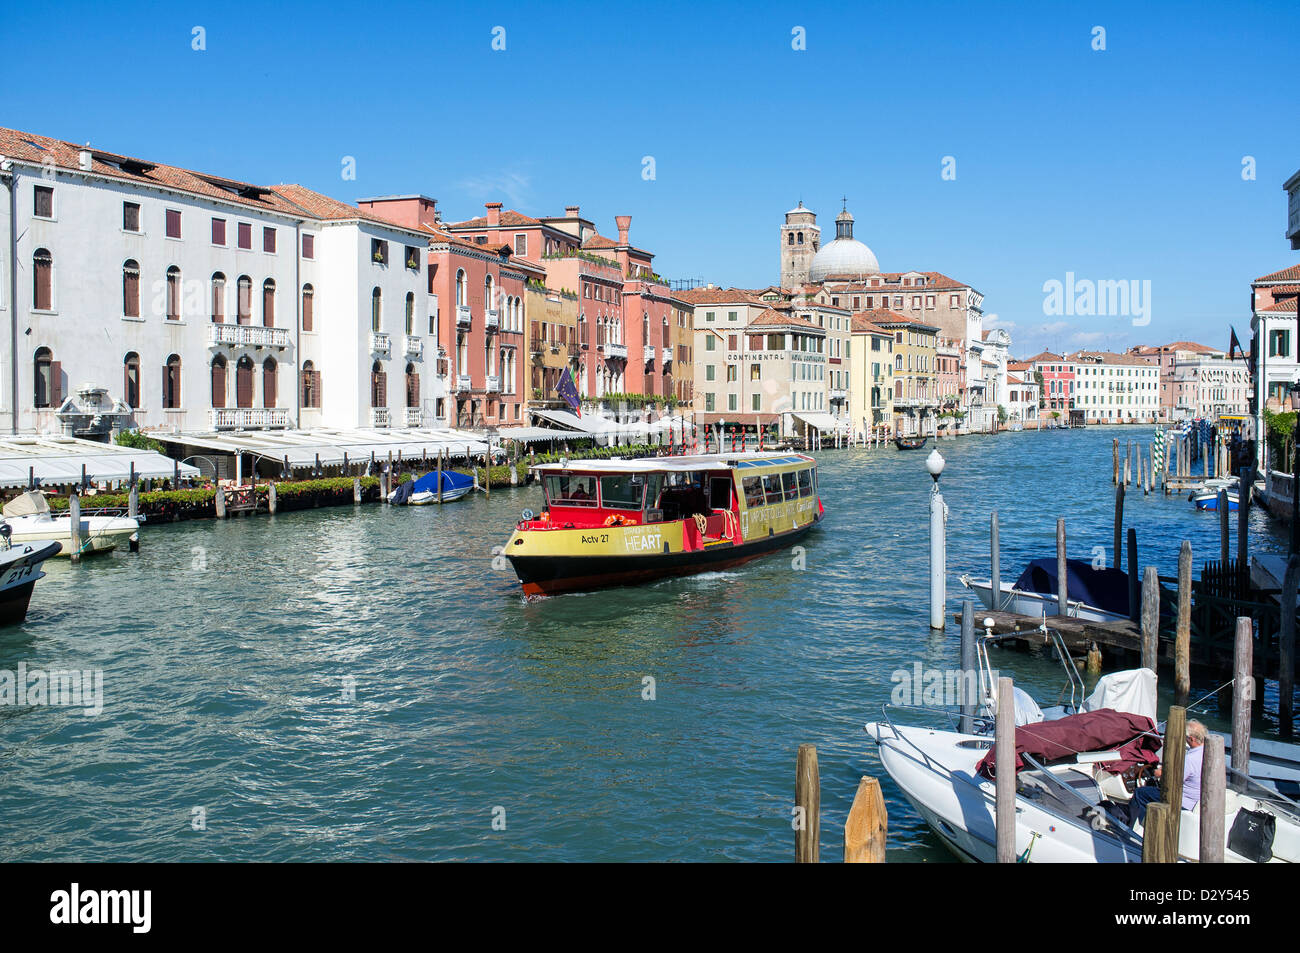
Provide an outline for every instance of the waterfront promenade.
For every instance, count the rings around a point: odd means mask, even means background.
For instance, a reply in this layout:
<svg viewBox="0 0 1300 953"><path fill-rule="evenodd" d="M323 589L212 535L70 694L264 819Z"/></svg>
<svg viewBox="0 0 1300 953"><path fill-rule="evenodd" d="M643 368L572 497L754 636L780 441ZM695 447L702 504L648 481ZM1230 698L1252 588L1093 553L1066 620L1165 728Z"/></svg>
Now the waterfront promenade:
<svg viewBox="0 0 1300 953"><path fill-rule="evenodd" d="M446 860L788 860L794 751L800 741L816 741L822 765L822 844L835 845L859 775L883 776L860 726L878 716L900 668L956 665L958 633L928 631L925 454L884 449L818 452L827 518L798 551L778 553L737 570L626 589L525 602L509 568L493 568L493 555L524 507L538 508L539 490L521 487L443 507L346 506L241 519L146 526L141 551L47 569L26 624L0 632L0 665L102 669L105 708L96 716L47 707L0 709L0 857L6 860ZM949 606L958 607L960 572L986 570L988 512L1001 513L1004 573L1016 573L1027 558L1052 553L1056 517L1068 519L1072 557L1112 545L1111 439L1145 438L1145 428L1127 427L967 437L938 444L948 460L942 487L949 506ZM1143 541L1142 561L1172 575L1181 539L1191 540L1198 562L1217 553L1217 518L1195 512L1183 497L1157 494L1127 500L1126 519ZM891 861L949 858L887 780ZM1017 685L1055 693L1059 666L1016 656ZM1285 542L1257 509L1252 515L1253 552L1281 551Z"/></svg>

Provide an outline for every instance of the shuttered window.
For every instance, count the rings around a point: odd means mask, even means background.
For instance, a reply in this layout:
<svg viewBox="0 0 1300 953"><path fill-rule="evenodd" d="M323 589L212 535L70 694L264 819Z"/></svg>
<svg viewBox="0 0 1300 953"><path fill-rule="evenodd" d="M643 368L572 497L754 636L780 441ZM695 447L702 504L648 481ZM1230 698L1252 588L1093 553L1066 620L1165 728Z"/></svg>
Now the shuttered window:
<svg viewBox="0 0 1300 953"><path fill-rule="evenodd" d="M174 354L169 356L167 363L163 369L163 385L162 389L164 409L178 409L180 405L180 384L181 362L179 355Z"/></svg>
<svg viewBox="0 0 1300 953"><path fill-rule="evenodd" d="M236 372L236 406L240 408L251 408L253 404L253 396L254 386L252 361L245 356L237 363Z"/></svg>
<svg viewBox="0 0 1300 953"><path fill-rule="evenodd" d="M166 226L165 231L166 237L176 239L181 239L181 211L172 209L166 210L165 217Z"/></svg>
<svg viewBox="0 0 1300 953"><path fill-rule="evenodd" d="M53 218L53 187L41 186L34 186L34 208L33 213L35 217L48 218Z"/></svg>
<svg viewBox="0 0 1300 953"><path fill-rule="evenodd" d="M123 227L124 231L133 232L140 232L140 205L136 203L123 202Z"/></svg>
<svg viewBox="0 0 1300 953"><path fill-rule="evenodd" d="M38 310L52 310L52 257L48 249L40 248L34 253L33 262L34 281L33 286L33 309Z"/></svg>
<svg viewBox="0 0 1300 953"><path fill-rule="evenodd" d="M263 327L274 327L275 321L275 282L271 279L267 279L263 285L263 298L262 302L263 314Z"/></svg>
<svg viewBox="0 0 1300 953"><path fill-rule="evenodd" d="M252 234L252 225L248 223L238 223L237 228L237 236L238 248L247 250L251 250Z"/></svg>
<svg viewBox="0 0 1300 953"><path fill-rule="evenodd" d="M420 404L420 393L419 374L414 370L413 366L408 365L406 376L406 406L409 408L418 408Z"/></svg>
<svg viewBox="0 0 1300 953"><path fill-rule="evenodd" d="M308 234L302 235L302 257L305 259L314 259L314 235Z"/></svg>
<svg viewBox="0 0 1300 953"><path fill-rule="evenodd" d="M321 380L320 373L315 370L311 361L306 361L303 366L302 375L302 403L305 408L319 409L321 405Z"/></svg>
<svg viewBox="0 0 1300 953"><path fill-rule="evenodd" d="M386 378L386 373L376 361L372 367L371 384L371 407L387 407Z"/></svg>
<svg viewBox="0 0 1300 953"><path fill-rule="evenodd" d="M263 406L267 408L273 408L277 406L278 388L278 365L274 359L268 358L263 365Z"/></svg>
<svg viewBox="0 0 1300 953"><path fill-rule="evenodd" d="M213 408L223 409L226 405L227 371L225 359L219 356L213 361L211 368L211 404Z"/></svg>
<svg viewBox="0 0 1300 953"><path fill-rule="evenodd" d="M181 276L179 268L171 265L166 272L167 296L167 320L175 321L180 319L181 313Z"/></svg>
<svg viewBox="0 0 1300 953"><path fill-rule="evenodd" d="M211 319L213 323L224 323L224 308L226 280L224 274L217 272L212 277L211 312Z"/></svg>
<svg viewBox="0 0 1300 953"><path fill-rule="evenodd" d="M123 393L124 399L128 406L136 410L141 406L140 391L140 365L138 353L132 352L127 354L124 360L124 382Z"/></svg>
<svg viewBox="0 0 1300 953"><path fill-rule="evenodd" d="M314 290L312 285L308 284L303 286L302 295L302 331L312 331L314 319Z"/></svg>
<svg viewBox="0 0 1300 953"><path fill-rule="evenodd" d="M213 245L226 246L226 220L214 217L211 221L211 241Z"/></svg>
<svg viewBox="0 0 1300 953"><path fill-rule="evenodd" d="M123 314L128 317L140 317L140 292L139 279L140 275L138 262L134 260L127 260L123 267Z"/></svg>
<svg viewBox="0 0 1300 953"><path fill-rule="evenodd" d="M276 253L276 228L263 227L263 251L267 253Z"/></svg>
<svg viewBox="0 0 1300 953"><path fill-rule="evenodd" d="M237 323L243 325L251 324L251 278L245 275L238 278L237 291Z"/></svg>

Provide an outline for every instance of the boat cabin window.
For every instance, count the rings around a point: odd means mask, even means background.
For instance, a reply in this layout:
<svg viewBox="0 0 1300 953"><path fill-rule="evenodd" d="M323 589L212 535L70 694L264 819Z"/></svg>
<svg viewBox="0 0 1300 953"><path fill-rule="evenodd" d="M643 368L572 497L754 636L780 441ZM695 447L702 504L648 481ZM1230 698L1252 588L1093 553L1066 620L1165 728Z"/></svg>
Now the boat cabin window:
<svg viewBox="0 0 1300 953"><path fill-rule="evenodd" d="M813 494L812 483L811 470L804 469L797 472L799 496L806 497Z"/></svg>
<svg viewBox="0 0 1300 953"><path fill-rule="evenodd" d="M607 509L641 510L647 478L644 474L607 475L600 478L601 490L601 505Z"/></svg>
<svg viewBox="0 0 1300 953"><path fill-rule="evenodd" d="M549 506L597 507L596 477L588 475L566 475L548 475L545 480L546 494Z"/></svg>
<svg viewBox="0 0 1300 953"><path fill-rule="evenodd" d="M781 474L784 495L784 499L788 501L794 500L798 498L798 490L796 482L796 475L792 470Z"/></svg>
<svg viewBox="0 0 1300 953"><path fill-rule="evenodd" d="M743 487L747 508L762 507L765 503L761 477L755 476L743 478Z"/></svg>
<svg viewBox="0 0 1300 953"><path fill-rule="evenodd" d="M769 504L777 503L782 501L782 495L781 479L779 474L771 474L763 477L763 482L766 498L766 502Z"/></svg>
<svg viewBox="0 0 1300 953"><path fill-rule="evenodd" d="M732 480L728 477L715 477L710 480L710 506L716 510L728 510L732 508Z"/></svg>
<svg viewBox="0 0 1300 953"><path fill-rule="evenodd" d="M667 521L692 517L696 513L707 515L710 511L704 488L704 476L701 472L681 473L669 474L668 484L664 489L659 499L659 507L662 511L662 518Z"/></svg>

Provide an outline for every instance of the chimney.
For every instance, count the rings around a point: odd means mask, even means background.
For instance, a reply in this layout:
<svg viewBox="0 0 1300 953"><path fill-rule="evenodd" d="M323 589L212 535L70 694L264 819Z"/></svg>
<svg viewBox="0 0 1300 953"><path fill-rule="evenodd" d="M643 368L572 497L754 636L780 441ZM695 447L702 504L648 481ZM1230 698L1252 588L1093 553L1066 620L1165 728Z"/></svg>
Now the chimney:
<svg viewBox="0 0 1300 953"><path fill-rule="evenodd" d="M90 150L86 149L82 149L79 153L79 168L83 171L88 172L92 170L92 154Z"/></svg>
<svg viewBox="0 0 1300 953"><path fill-rule="evenodd" d="M565 214L567 218L575 218L579 217L579 205L570 205L565 207Z"/></svg>
<svg viewBox="0 0 1300 953"><path fill-rule="evenodd" d="M628 234L631 220L631 216L623 215L625 216L616 216L616 224L618 231L618 241L619 245L628 245Z"/></svg>
<svg viewBox="0 0 1300 953"><path fill-rule="evenodd" d="M503 203L497 202L484 203L487 211L487 224L489 227L496 228L500 226L500 214Z"/></svg>

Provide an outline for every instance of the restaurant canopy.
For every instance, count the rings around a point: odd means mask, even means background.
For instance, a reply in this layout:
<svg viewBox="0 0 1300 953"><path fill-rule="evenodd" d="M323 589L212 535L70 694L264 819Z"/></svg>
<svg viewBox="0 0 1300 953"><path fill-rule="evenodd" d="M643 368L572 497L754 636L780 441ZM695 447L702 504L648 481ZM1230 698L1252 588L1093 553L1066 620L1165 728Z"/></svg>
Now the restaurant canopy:
<svg viewBox="0 0 1300 953"><path fill-rule="evenodd" d="M99 483L129 480L133 468L137 478L173 478L178 464L173 459L156 452L60 435L13 435L0 440L0 488L27 487L32 478L46 486L80 484L83 474L88 482ZM196 467L181 464L179 468L181 477L195 477L200 473Z"/></svg>
<svg viewBox="0 0 1300 953"><path fill-rule="evenodd" d="M847 430L849 426L847 419L840 420L828 414L819 412L798 411L792 413L795 418L820 431L826 431Z"/></svg>
<svg viewBox="0 0 1300 953"><path fill-rule="evenodd" d="M340 465L366 462L371 459L387 461L390 453L394 459L434 459L443 451L454 459L483 454L488 448L483 436L459 430L435 428L426 428L341 430L325 429L188 433L156 435L162 441L220 454L247 454L273 461L287 461L290 469ZM501 452L494 437L495 453Z"/></svg>

